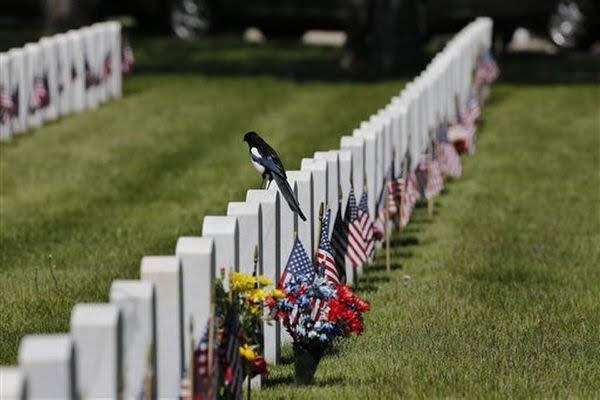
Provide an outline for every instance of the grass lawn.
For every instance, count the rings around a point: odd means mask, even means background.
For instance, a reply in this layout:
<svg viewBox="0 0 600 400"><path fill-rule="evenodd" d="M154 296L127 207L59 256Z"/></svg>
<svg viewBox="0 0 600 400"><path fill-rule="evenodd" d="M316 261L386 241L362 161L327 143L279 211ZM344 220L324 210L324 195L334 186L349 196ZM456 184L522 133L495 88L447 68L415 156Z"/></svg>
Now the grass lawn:
<svg viewBox="0 0 600 400"><path fill-rule="evenodd" d="M78 302L107 301L110 284L114 278L138 278L141 256L156 254L173 254L177 237L184 235L200 235L203 215L225 213L228 201L243 201L247 189L260 186L260 178L249 164L246 145L241 138L248 129L263 132L280 152L289 170L298 168L300 159L317 151L339 147L339 137L349 132L403 88L403 81L392 80L381 83L363 83L336 77L336 61L339 51L321 48L305 48L284 42L258 48L230 38L218 38L207 42L190 45L167 39L149 39L136 42L139 72L126 82L124 99L105 104L97 110L66 118L0 147L1 194L0 199L0 364L16 363L19 340L27 333L68 331L71 306Z"/></svg>
<svg viewBox="0 0 600 400"><path fill-rule="evenodd" d="M276 367L257 398L343 398L559 396L599 397L600 391L600 147L599 128L600 96L594 64L524 58L507 60L505 82L495 88L481 132L477 155L465 161L465 178L448 185L447 193L438 200L433 221L420 209L406 231L394 240L394 271L388 276L379 262L367 272L358 289L373 303L365 334L342 343L321 362L314 387L294 388L291 363ZM249 165L240 135L250 128L266 133L292 170L302 157L320 149L337 148L339 138L388 101L403 85L403 77L372 83L341 77L334 64L338 51L281 44L258 47L217 40L191 46L164 40L150 40L137 43L140 72L125 85L125 97L96 111L64 119L1 148L0 364L15 362L19 339L25 333L67 331L71 305L84 301L105 301L112 278L137 277L141 256L172 253L178 236L199 233L203 215L225 212L227 202L243 199L246 188L259 185L259 179ZM580 76L581 68L593 71Z"/></svg>

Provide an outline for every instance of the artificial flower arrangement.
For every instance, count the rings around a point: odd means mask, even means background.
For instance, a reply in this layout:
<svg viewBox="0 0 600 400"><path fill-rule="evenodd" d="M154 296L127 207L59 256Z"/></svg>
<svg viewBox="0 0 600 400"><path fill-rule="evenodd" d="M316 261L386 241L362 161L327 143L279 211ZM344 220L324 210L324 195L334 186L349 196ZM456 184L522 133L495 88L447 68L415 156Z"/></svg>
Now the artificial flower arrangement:
<svg viewBox="0 0 600 400"><path fill-rule="evenodd" d="M321 268L316 267L316 273L290 276L276 296L267 296L265 303L270 311L273 318L281 322L293 339L295 358L296 382L300 384L307 384L312 382L317 365L324 353L337 339L349 336L353 333L359 335L364 331L363 314L369 310L369 303L361 299L346 285L334 283L326 278Z"/></svg>

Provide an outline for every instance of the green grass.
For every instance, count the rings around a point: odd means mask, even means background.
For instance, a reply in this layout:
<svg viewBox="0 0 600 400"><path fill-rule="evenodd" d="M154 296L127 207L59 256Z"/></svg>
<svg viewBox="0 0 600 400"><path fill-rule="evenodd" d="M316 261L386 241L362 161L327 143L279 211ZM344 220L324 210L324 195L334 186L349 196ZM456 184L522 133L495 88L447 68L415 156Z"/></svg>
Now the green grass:
<svg viewBox="0 0 600 400"><path fill-rule="evenodd" d="M371 301L373 310L367 315L367 332L338 346L334 354L323 360L317 373L315 385L308 388L293 387L293 364L274 367L270 380L257 398L371 399L408 397L427 398L436 397L501 398L524 397L600 397L600 187L599 90L591 85L542 87L501 85L495 88L492 101L485 113L485 126L481 129L477 155L465 161L465 177L448 185L447 193L437 201L435 219L429 220L425 209L418 210L414 221L400 237L394 237L394 271L388 276L381 257L360 283L361 293Z"/></svg>
<svg viewBox="0 0 600 400"><path fill-rule="evenodd" d="M495 87L475 155L465 160L465 178L451 184L437 202L433 221L422 208L402 236L394 238L393 273L386 274L380 259L359 282L360 293L372 302L365 334L338 345L320 364L315 385L304 389L293 386L293 367L289 362L275 367L257 398L281 398L514 397L600 396L600 144L598 75L590 61L587 73L580 60L533 59L526 57L507 60L505 82ZM1 148L0 363L14 363L19 339L25 333L68 330L69 310L76 301L105 301L112 278L137 277L142 255L172 253L178 235L199 234L203 214L224 213L227 202L242 199L246 189L260 182L248 163L240 134L251 128L265 133L280 151L288 168L297 168L300 158L319 149L336 148L340 137L381 106L402 87L402 79L363 83L339 72L335 66L336 50L300 48L284 42L259 48L221 39L191 46L161 40L139 42L140 73L126 83L124 99L106 105L96 111L64 119Z"/></svg>
<svg viewBox="0 0 600 400"><path fill-rule="evenodd" d="M403 82L396 80L377 84L335 79L337 50L309 49L286 43L256 48L225 37L191 46L168 39L145 40L137 44L139 73L126 82L124 99L105 104L97 110L66 118L0 147L1 190L0 201L0 364L15 363L20 338L27 333L68 331L71 306L78 302L106 301L112 279L138 277L141 256L155 254L173 254L177 237L184 235L200 235L203 215L226 212L227 202L243 200L247 189L260 186L260 179L249 163L243 133L252 129L263 133L280 152L288 169L297 169L301 158L317 150L326 150L339 146L339 136L348 133L402 88ZM265 64L264 73L253 70Z"/></svg>

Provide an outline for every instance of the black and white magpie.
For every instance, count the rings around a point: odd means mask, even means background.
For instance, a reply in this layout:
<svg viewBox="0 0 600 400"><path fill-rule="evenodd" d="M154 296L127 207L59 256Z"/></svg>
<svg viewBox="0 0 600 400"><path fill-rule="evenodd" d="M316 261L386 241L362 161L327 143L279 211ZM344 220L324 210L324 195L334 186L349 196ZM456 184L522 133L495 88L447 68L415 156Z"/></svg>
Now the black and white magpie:
<svg viewBox="0 0 600 400"><path fill-rule="evenodd" d="M292 211L298 214L303 221L307 221L287 180L285 169L276 151L271 147L255 132L251 131L246 133L243 139L248 145L252 164L257 171L262 175L263 181L268 180L268 185L274 179L279 189Z"/></svg>

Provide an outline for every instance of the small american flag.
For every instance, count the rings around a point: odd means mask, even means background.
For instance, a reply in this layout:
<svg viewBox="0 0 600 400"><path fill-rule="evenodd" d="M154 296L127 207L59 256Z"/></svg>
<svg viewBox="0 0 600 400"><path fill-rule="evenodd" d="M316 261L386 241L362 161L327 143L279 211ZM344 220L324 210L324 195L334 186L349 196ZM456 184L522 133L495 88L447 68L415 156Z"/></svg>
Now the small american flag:
<svg viewBox="0 0 600 400"><path fill-rule="evenodd" d="M341 202L336 214L331 237L331 245L337 271L341 281L345 283L346 281L345 269L348 246L348 227L342 215L341 206Z"/></svg>
<svg viewBox="0 0 600 400"><path fill-rule="evenodd" d="M12 118L14 114L15 103L14 103L12 98L9 93L4 87L0 86L0 119L3 124L8 124Z"/></svg>
<svg viewBox="0 0 600 400"><path fill-rule="evenodd" d="M441 142L439 145L439 158L441 171L444 176L449 176L453 178L459 178L462 174L462 167L460 157L458 153L453 145L447 142Z"/></svg>
<svg viewBox="0 0 600 400"><path fill-rule="evenodd" d="M224 377L227 389L231 397L236 400L242 400L242 395L243 382L245 377L240 351L240 345L241 327L237 311L233 310L229 310L225 319L220 349L222 354Z"/></svg>
<svg viewBox="0 0 600 400"><path fill-rule="evenodd" d="M210 339L210 320L204 334L200 340L198 345L194 351L193 358L194 371L190 372L194 374L194 386L192 400L203 400L216 399L219 379L218 356L218 351L214 351L217 343L214 333L212 342ZM212 364L209 358L209 345L213 345Z"/></svg>
<svg viewBox="0 0 600 400"><path fill-rule="evenodd" d="M339 284L340 282L339 276L337 270L332 248L328 236L329 227L331 211L329 208L321 220L321 235L319 244L316 255L316 260L319 266L323 267L323 273L326 279L327 280L335 284Z"/></svg>
<svg viewBox="0 0 600 400"><path fill-rule="evenodd" d="M122 71L124 74L128 74L132 73L135 65L135 60L134 53L128 39L124 37L123 41L122 54Z"/></svg>
<svg viewBox="0 0 600 400"><path fill-rule="evenodd" d="M49 103L49 96L47 86L47 79L42 77L34 77L31 96L29 103L30 112L35 112L35 111L44 107Z"/></svg>
<svg viewBox="0 0 600 400"><path fill-rule="evenodd" d="M107 79L112 73L112 56L110 52L108 52L106 56L105 56L103 68L103 79Z"/></svg>
<svg viewBox="0 0 600 400"><path fill-rule="evenodd" d="M434 156L429 156L427 160L427 186L425 191L425 195L427 199L433 198L439 194L443 189L444 183L441 171L438 160L433 157Z"/></svg>
<svg viewBox="0 0 600 400"><path fill-rule="evenodd" d="M360 223L363 238L364 242L364 252L368 258L373 254L374 250L375 241L374 234L374 222L369 214L368 205L368 195L366 189L362 195L358 207L358 215Z"/></svg>
<svg viewBox="0 0 600 400"><path fill-rule="evenodd" d="M476 73L476 79L480 80L480 84L489 85L495 82L498 78L500 74L500 70L498 65L495 59L490 51L484 51L479 58Z"/></svg>
<svg viewBox="0 0 600 400"><path fill-rule="evenodd" d="M87 89L96 85L99 83L99 77L93 72L87 57L86 57L84 61L85 77L85 88Z"/></svg>
<svg viewBox="0 0 600 400"><path fill-rule="evenodd" d="M293 277L312 281L316 275L316 271L299 239L296 236L294 243L289 259L280 279L278 286L284 291L287 284Z"/></svg>
<svg viewBox="0 0 600 400"><path fill-rule="evenodd" d="M345 218L348 228L348 241L347 254L354 268L360 267L362 265L369 259L365 251L366 244L363 235L361 222L359 216L359 212L353 189L351 188L349 195Z"/></svg>

